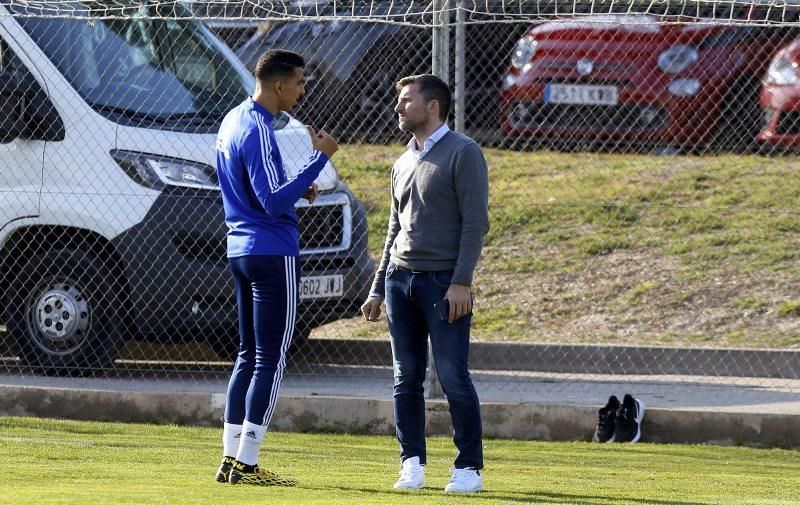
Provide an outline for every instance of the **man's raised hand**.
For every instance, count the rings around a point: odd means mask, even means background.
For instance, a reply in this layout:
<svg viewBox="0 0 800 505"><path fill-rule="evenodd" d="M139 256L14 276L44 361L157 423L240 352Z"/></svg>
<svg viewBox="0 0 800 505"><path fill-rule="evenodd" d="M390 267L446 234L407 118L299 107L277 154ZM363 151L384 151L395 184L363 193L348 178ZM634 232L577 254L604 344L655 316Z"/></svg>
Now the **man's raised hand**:
<svg viewBox="0 0 800 505"><path fill-rule="evenodd" d="M338 149L338 144L335 138L323 130L315 131L311 125L306 125L307 128L311 137L313 149L324 152L330 159Z"/></svg>

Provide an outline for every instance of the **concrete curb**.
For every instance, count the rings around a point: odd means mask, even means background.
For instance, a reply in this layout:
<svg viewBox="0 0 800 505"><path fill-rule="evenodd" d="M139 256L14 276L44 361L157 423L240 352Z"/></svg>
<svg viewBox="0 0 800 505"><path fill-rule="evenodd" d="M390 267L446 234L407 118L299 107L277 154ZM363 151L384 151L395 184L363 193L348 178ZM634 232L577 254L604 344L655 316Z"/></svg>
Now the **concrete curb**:
<svg viewBox="0 0 800 505"><path fill-rule="evenodd" d="M185 392L129 392L77 389L60 389L25 386L0 386L0 416L30 416L98 421L169 423L220 427L225 399L224 394ZM642 441L661 443L707 443L733 445L800 447L800 415L736 413L730 412L664 409L648 409L644 420ZM394 434L391 399L310 396L281 397L272 425L276 430L310 432L318 431L379 434ZM528 403L486 403L481 406L486 437L543 440L590 440L597 418L597 406L559 405ZM447 405L444 401L427 401L426 406L427 434L451 435L451 425Z"/></svg>
<svg viewBox="0 0 800 505"><path fill-rule="evenodd" d="M566 344L523 344L470 342L470 365L473 370L503 370L590 374L709 375L729 377L754 377L800 379L800 351L795 350L695 348ZM315 339L306 342L303 352L320 363L359 366L383 366L391 362L391 348L388 340Z"/></svg>

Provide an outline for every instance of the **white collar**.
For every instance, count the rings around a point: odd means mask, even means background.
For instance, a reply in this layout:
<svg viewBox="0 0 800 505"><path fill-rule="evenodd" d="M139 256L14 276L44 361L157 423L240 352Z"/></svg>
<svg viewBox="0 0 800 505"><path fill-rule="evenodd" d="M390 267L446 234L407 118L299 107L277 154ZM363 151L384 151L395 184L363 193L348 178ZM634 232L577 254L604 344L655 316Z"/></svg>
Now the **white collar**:
<svg viewBox="0 0 800 505"><path fill-rule="evenodd" d="M412 136L407 146L410 151L416 156L420 158L429 151L433 146L436 143L450 131L449 126L445 123L432 133L424 143L422 150L418 150L418 147L415 138Z"/></svg>

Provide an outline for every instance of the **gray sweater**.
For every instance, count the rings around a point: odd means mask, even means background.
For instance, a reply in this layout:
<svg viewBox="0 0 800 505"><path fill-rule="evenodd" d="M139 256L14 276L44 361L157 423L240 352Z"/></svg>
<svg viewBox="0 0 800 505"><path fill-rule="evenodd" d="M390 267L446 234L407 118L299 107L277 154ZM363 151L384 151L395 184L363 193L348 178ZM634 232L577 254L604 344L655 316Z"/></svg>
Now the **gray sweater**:
<svg viewBox="0 0 800 505"><path fill-rule="evenodd" d="M479 146L467 136L451 131L439 140L420 161L409 150L399 157L392 168L391 185L391 209L384 249L371 290L371 295L385 296L384 284L386 268L390 259L395 264L412 270L427 271L455 270L451 283L471 286L474 269L479 259L485 235L489 230L488 209L488 171L485 159Z"/></svg>

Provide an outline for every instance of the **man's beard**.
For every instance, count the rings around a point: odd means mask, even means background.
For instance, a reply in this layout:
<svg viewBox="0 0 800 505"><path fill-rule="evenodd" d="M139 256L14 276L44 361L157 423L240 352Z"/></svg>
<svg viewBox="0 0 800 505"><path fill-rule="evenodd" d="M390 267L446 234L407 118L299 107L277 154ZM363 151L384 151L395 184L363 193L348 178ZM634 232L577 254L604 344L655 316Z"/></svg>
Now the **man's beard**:
<svg viewBox="0 0 800 505"><path fill-rule="evenodd" d="M420 127L424 125L424 121L414 121L407 117L404 119L399 119L399 129L404 132L409 133L407 132L412 132L416 130Z"/></svg>

